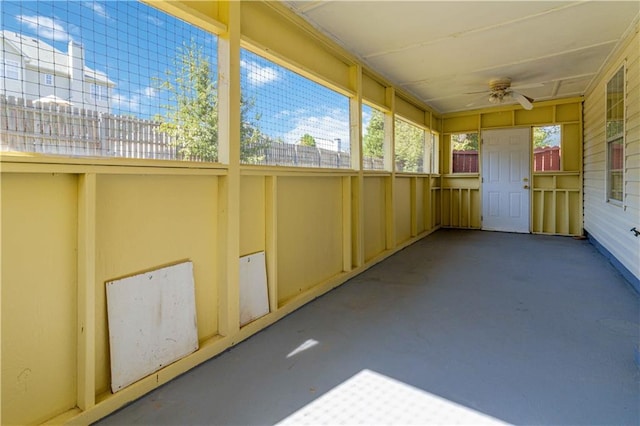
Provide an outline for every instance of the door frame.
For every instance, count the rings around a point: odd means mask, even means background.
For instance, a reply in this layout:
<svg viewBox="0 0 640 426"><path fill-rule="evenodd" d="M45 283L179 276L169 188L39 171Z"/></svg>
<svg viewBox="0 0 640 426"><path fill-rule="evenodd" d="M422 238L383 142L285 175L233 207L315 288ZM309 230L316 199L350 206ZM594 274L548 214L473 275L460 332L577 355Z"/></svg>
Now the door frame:
<svg viewBox="0 0 640 426"><path fill-rule="evenodd" d="M480 190L480 216L481 214L480 227L481 230L489 230L484 228L484 206L484 193L485 187L484 182L485 164L484 136L486 132L493 132L517 130L524 130L528 131L528 136L527 155L528 159L527 166L527 177L529 186L527 195L529 200L527 213L528 217L528 229L525 233L532 233L533 198L532 153L532 126L516 126L518 127L499 128L493 129L489 128L480 130L480 156L479 160ZM496 232L516 232L514 231L501 231L497 230Z"/></svg>

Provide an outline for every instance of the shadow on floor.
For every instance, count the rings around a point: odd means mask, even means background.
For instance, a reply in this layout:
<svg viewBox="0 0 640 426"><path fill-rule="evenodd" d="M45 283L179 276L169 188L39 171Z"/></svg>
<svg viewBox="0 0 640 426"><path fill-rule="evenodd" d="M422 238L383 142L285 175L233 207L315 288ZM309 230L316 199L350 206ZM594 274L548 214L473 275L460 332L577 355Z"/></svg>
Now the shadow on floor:
<svg viewBox="0 0 640 426"><path fill-rule="evenodd" d="M454 230L440 230L379 264L242 343L102 420L99 424L261 425L277 423L365 369L505 422L517 424L640 424L640 373L634 362L634 348L638 343L639 299L625 280L587 241L563 237Z"/></svg>

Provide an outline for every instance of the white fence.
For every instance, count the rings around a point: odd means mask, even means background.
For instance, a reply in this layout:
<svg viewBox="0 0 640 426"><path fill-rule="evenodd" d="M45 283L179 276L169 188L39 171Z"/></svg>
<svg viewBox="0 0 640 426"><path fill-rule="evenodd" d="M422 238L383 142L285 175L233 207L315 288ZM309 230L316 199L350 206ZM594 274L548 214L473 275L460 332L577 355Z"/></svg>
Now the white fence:
<svg viewBox="0 0 640 426"><path fill-rule="evenodd" d="M5 151L17 151L78 156L104 156L134 158L177 159L177 151L168 135L158 131L159 123L132 117L112 115L89 110L83 110L69 106L50 103L43 104L14 97L0 96L0 150Z"/></svg>
<svg viewBox="0 0 640 426"><path fill-rule="evenodd" d="M119 116L50 103L42 104L14 97L7 97L0 95L0 150L28 152L74 156L96 156L174 160L182 158L169 135L159 131L159 123L134 117ZM246 148L253 154L242 162L253 164L308 167L339 168L351 168L350 153L327 149L274 142L270 143L260 142ZM383 160L375 158L364 158L364 169L383 169Z"/></svg>

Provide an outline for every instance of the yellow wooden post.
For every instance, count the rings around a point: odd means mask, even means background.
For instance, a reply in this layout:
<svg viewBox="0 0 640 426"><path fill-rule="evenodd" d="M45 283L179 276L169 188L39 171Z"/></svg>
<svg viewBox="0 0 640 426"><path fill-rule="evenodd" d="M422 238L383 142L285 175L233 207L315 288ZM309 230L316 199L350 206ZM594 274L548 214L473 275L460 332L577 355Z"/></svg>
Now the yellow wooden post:
<svg viewBox="0 0 640 426"><path fill-rule="evenodd" d="M350 68L350 74L351 88L356 94L350 98L350 131L352 168L357 170L358 174L356 178L350 180L350 193L348 198L345 198L345 202L351 203L351 212L350 229L344 228L344 235L350 234L349 249L351 250L349 262L353 266L358 267L364 265L364 206L363 189L364 183L363 160L362 133L362 69L361 65L355 65Z"/></svg>
<svg viewBox="0 0 640 426"><path fill-rule="evenodd" d="M77 405L82 410L86 410L95 405L95 318L96 258L95 254L96 242L96 173L91 173L81 174L79 179L78 202L78 243L77 266L77 301L78 305L77 318L77 339L78 343L77 354Z"/></svg>
<svg viewBox="0 0 640 426"><path fill-rule="evenodd" d="M265 180L265 233L266 261L268 290L270 311L275 312L278 308L278 293L277 288L278 284L277 243L277 233L278 229L277 224L277 176L267 176Z"/></svg>
<svg viewBox="0 0 640 426"><path fill-rule="evenodd" d="M396 245L395 214L394 196L395 180L396 177L395 168L395 90L392 86L386 89L386 103L390 113L385 114L384 133L384 157L385 169L391 172L390 177L386 178L385 191L386 243L386 250L393 249Z"/></svg>
<svg viewBox="0 0 640 426"><path fill-rule="evenodd" d="M3 239L2 237L3 233L2 218L2 191L0 190L0 355L2 352L2 317L1 313L2 309L2 295L3 282L2 275L2 243ZM0 356L0 425L3 425L2 418L2 382L2 356ZM2 165L0 162L0 188L1 190L2 184Z"/></svg>
<svg viewBox="0 0 640 426"><path fill-rule="evenodd" d="M418 212L417 197L417 177L413 175L410 179L410 210L411 214L410 219L410 233L411 237L415 237L418 233L417 228L418 221L417 216Z"/></svg>
<svg viewBox="0 0 640 426"><path fill-rule="evenodd" d="M352 191L351 184L351 179L348 175L341 178L342 182L342 239L343 243L342 247L343 255L343 271L348 272L352 270L352 228L352 204L351 195Z"/></svg>
<svg viewBox="0 0 640 426"><path fill-rule="evenodd" d="M240 129L241 125L240 110L240 3L233 1L219 2L221 19L226 23L227 31L220 34L218 46L219 85L218 89L219 143L218 153L220 162L228 165L227 175L220 178L219 204L220 230L220 258L218 279L220 288L219 307L219 334L226 336L233 335L239 331L239 263L240 249L239 245L240 177Z"/></svg>

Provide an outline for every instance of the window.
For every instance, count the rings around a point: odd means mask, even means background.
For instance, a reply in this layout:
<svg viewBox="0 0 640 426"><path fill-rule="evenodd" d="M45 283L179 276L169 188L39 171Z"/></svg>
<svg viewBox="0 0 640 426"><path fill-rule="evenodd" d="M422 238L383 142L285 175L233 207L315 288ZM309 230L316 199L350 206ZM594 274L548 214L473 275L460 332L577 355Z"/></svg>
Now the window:
<svg viewBox="0 0 640 426"><path fill-rule="evenodd" d="M623 197L624 148L624 115L625 103L624 94L625 86L624 82L625 74L623 65L608 82L606 88L606 119L607 171L606 179L607 181L607 197L609 201L623 202Z"/></svg>
<svg viewBox="0 0 640 426"><path fill-rule="evenodd" d="M385 115L383 111L362 104L362 117L363 123L362 127L363 133L363 169L368 170L384 170L385 138Z"/></svg>
<svg viewBox="0 0 640 426"><path fill-rule="evenodd" d="M241 84L242 100L241 162L245 164L256 164L303 167L341 168L351 168L350 148L349 98L247 50L241 49Z"/></svg>
<svg viewBox="0 0 640 426"><path fill-rule="evenodd" d="M451 135L452 167L452 173L478 173L478 157L479 137L478 133L459 133Z"/></svg>
<svg viewBox="0 0 640 426"><path fill-rule="evenodd" d="M21 109L8 106L10 114L19 115L25 126L7 130L22 133L19 137L5 138L0 128L0 149L12 151L31 151L63 155L81 155L217 162L217 36L138 1L2 0L0 41L0 70L5 77L4 93L18 98ZM19 66L24 58L31 58L29 72L22 72ZM72 108L51 108L52 104Z"/></svg>
<svg viewBox="0 0 640 426"><path fill-rule="evenodd" d="M553 125L551 126L539 126L533 127L533 134L534 172L549 171L561 171L561 125Z"/></svg>
<svg viewBox="0 0 640 426"><path fill-rule="evenodd" d="M90 87L91 98L95 100L102 101L107 101L107 87L101 86L100 85L92 84Z"/></svg>
<svg viewBox="0 0 640 426"><path fill-rule="evenodd" d="M4 61L4 72L3 77L10 79L15 79L19 80L21 75L20 70L20 63L17 61L6 59Z"/></svg>
<svg viewBox="0 0 640 426"><path fill-rule="evenodd" d="M395 119L395 155L396 171L401 172L409 172L420 173L424 172L425 146L425 131L419 127L400 119Z"/></svg>

